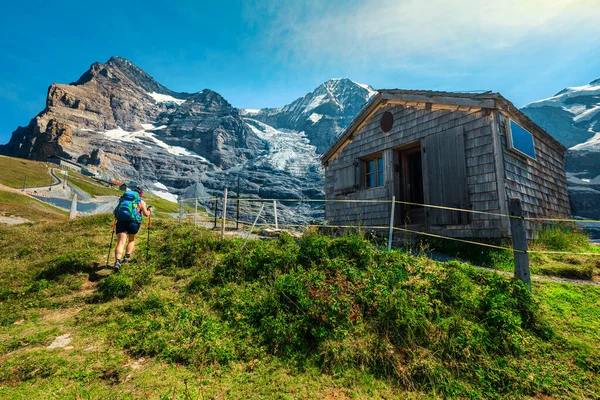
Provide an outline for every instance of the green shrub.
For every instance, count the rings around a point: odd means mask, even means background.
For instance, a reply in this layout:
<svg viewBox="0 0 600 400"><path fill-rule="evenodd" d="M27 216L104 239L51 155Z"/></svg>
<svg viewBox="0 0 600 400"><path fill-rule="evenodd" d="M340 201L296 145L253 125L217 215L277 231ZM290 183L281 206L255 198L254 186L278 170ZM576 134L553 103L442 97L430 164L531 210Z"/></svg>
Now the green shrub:
<svg viewBox="0 0 600 400"><path fill-rule="evenodd" d="M184 242L178 249L166 248L153 261L160 272L186 281L183 293L176 295L152 294L142 297L132 297L147 280L141 278L145 267L125 268L122 273L109 276L100 284L99 291L105 298L127 298L115 321L120 328L115 340L135 355L150 355L172 362L198 366L214 363L225 364L271 355L309 366L315 365L324 371L341 372L355 368L390 379L412 390L435 392L442 396L475 397L499 397L516 393L526 397L543 387L543 381L523 381L523 374L532 374L529 366L515 366L514 361L527 357L529 342L543 343L553 336L528 288L519 282L456 262L436 264L425 258L411 256L398 251L387 252L377 249L373 243L355 234L332 238L315 233L308 234L297 241L285 234L277 240L249 242L243 251L239 249L240 242L227 240L221 243L211 232L191 232L178 227L170 237L165 237L165 246L172 247L174 239Z"/></svg>
<svg viewBox="0 0 600 400"><path fill-rule="evenodd" d="M228 323L206 311L185 302L176 301L153 294L145 298L137 300L122 309L131 315L121 320L121 331L117 336L117 341L136 355L144 355L157 356L168 361L199 366L209 364L214 362L223 363L240 358L239 351L236 347L235 332L231 330Z"/></svg>
<svg viewBox="0 0 600 400"><path fill-rule="evenodd" d="M146 285L152 281L153 267L149 265L128 264L118 273L113 273L100 282L98 288L99 300L108 300L114 298L125 298L137 293Z"/></svg>
<svg viewBox="0 0 600 400"><path fill-rule="evenodd" d="M198 266L202 264L203 260L209 259L214 252L219 252L226 251L232 248L233 242L229 240L221 241L218 236L211 232L204 229L198 229L190 230L184 226L178 226L174 227L168 227L166 235L163 234L156 242L160 243L156 249L157 256L155 262L157 266L162 269L175 268L190 268Z"/></svg>
<svg viewBox="0 0 600 400"><path fill-rule="evenodd" d="M299 249L289 235L282 235L276 240L263 243L253 243L242 250L240 249L234 249L228 253L223 263L215 267L214 274L215 282L227 283L226 282L250 280L272 280L278 274L288 272L295 267Z"/></svg>
<svg viewBox="0 0 600 400"><path fill-rule="evenodd" d="M538 245L548 250L557 251L573 251L579 248L586 246L588 242L588 237L580 229L573 225L564 225L552 224L554 225L549 225L539 232L538 237L534 240L534 245Z"/></svg>

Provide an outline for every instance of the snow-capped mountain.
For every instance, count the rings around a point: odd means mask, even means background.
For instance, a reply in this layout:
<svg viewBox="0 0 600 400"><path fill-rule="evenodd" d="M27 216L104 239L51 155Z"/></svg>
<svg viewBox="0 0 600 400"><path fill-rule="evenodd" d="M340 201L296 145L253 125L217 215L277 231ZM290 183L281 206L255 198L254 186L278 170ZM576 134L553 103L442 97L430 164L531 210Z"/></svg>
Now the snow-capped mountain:
<svg viewBox="0 0 600 400"><path fill-rule="evenodd" d="M375 92L371 87L345 79L330 79L308 94L281 108L256 110L238 110L219 94L208 89L195 93L180 93L169 90L129 61L119 57L113 57L105 63L95 63L75 83L50 85L47 98L47 107L26 126L17 128L6 145L0 145L0 154L43 160L54 155L85 163L99 171L106 165L108 174L123 180L142 182L148 189L165 198L174 199L175 195L188 196L220 196L225 186L235 190L239 178L242 195L252 197L291 199L315 199L323 196L322 175L319 157L351 121ZM308 220L319 217L320 211L305 207L301 215ZM293 216L293 210L281 207L280 219ZM301 221L296 214L295 221Z"/></svg>
<svg viewBox="0 0 600 400"><path fill-rule="evenodd" d="M600 129L600 79L593 81L586 85L567 88L562 90L552 97L528 104L522 110L564 145L569 148L583 143L594 136Z"/></svg>
<svg viewBox="0 0 600 400"><path fill-rule="evenodd" d="M555 96L528 104L522 110L535 121L569 149L566 160L567 175L571 202L574 215L587 218L600 219L600 78L585 85L567 88L558 92Z"/></svg>
<svg viewBox="0 0 600 400"><path fill-rule="evenodd" d="M280 108L268 108L257 110L249 109L241 110L241 115L261 121L277 129L286 129L304 132L312 145L316 146L318 154L322 154L327 150L337 137L350 123L368 101L376 92L372 87L344 78L338 78L329 80L320 85L313 91L285 106Z"/></svg>

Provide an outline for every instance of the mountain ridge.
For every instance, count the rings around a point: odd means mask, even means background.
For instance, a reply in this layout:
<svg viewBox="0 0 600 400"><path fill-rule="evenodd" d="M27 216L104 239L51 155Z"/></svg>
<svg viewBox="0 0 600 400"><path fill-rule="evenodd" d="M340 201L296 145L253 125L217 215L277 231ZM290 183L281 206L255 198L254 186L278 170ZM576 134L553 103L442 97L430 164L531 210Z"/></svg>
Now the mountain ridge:
<svg viewBox="0 0 600 400"><path fill-rule="evenodd" d="M17 127L8 143L0 146L0 154L43 160L53 155L77 160L94 153L92 164L99 166L98 154L104 154L109 174L137 180L150 186L165 185L173 194L181 194L194 185L194 190L216 196L238 175L248 196L307 199L323 197L322 174L318 156L327 150L376 92L371 86L343 78L328 79L306 94L283 106L258 109L237 109L219 93L207 88L194 93L172 91L125 58L114 56L104 63L94 63L72 84L53 83L48 90L46 106L26 127ZM600 88L600 78L585 85L566 88L551 97L527 104L522 110L539 125L570 149L567 155L567 171L575 215L600 219L600 194L600 166L597 160L600 147Z"/></svg>
<svg viewBox="0 0 600 400"><path fill-rule="evenodd" d="M322 172L318 155L329 146L375 92L371 87L343 78L327 80L312 91L282 107L260 110L254 115L235 107L220 94L207 88L195 93L171 91L131 62L121 57L111 57L107 62L93 64L72 84L55 83L49 87L46 106L27 126L17 128L6 145L0 145L0 153L40 160L56 155L74 160L88 160L98 172L103 164L111 176L137 181L149 187L166 187L171 194L200 193L220 196L223 189L239 179L244 195L252 197L311 199L323 197ZM310 206L301 216L307 220L319 217L320 211ZM294 213L283 206L279 218L291 217Z"/></svg>
<svg viewBox="0 0 600 400"><path fill-rule="evenodd" d="M572 208L575 216L590 219L600 219L600 79L595 79L584 85L569 87L561 90L551 97L530 103L523 107L522 111L535 121L564 145L569 148L566 157L566 170Z"/></svg>

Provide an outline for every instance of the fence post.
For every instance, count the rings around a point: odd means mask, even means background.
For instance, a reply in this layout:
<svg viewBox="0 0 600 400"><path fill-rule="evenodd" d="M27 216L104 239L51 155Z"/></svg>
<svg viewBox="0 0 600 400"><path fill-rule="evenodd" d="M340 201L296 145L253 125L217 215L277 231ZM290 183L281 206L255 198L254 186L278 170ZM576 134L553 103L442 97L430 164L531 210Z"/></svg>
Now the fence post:
<svg viewBox="0 0 600 400"><path fill-rule="evenodd" d="M196 229L197 225L198 207L198 200L196 197L195 202L195 207L194 222L194 226Z"/></svg>
<svg viewBox="0 0 600 400"><path fill-rule="evenodd" d="M395 208L395 196L392 196L391 210L390 215L389 227L388 242L388 246L387 248L388 254L391 250L392 243L393 237L394 220Z"/></svg>
<svg viewBox="0 0 600 400"><path fill-rule="evenodd" d="M275 229L278 229L278 220L277 209L277 205L276 200L273 200L273 204L274 216Z"/></svg>
<svg viewBox="0 0 600 400"><path fill-rule="evenodd" d="M514 252L515 272L515 277L528 285L528 286L531 291L531 281L529 263L527 236L526 227L521 204L520 199L509 199L509 209L512 240Z"/></svg>
<svg viewBox="0 0 600 400"><path fill-rule="evenodd" d="M182 224L183 222L183 199L180 199L179 202L179 224Z"/></svg>
<svg viewBox="0 0 600 400"><path fill-rule="evenodd" d="M239 230L240 208L240 199L241 195L240 194L240 178L238 174L237 181L237 203L236 222L236 230Z"/></svg>
<svg viewBox="0 0 600 400"><path fill-rule="evenodd" d="M72 219L76 218L77 208L77 194L74 194L73 197L71 205L69 218Z"/></svg>
<svg viewBox="0 0 600 400"><path fill-rule="evenodd" d="M225 239L224 238L225 227L226 219L227 199L228 193L228 188L225 188L224 195L222 211L221 231L221 240Z"/></svg>
<svg viewBox="0 0 600 400"><path fill-rule="evenodd" d="M218 205L218 201L217 197L215 197L214 210L214 225L213 230L217 228L217 219Z"/></svg>

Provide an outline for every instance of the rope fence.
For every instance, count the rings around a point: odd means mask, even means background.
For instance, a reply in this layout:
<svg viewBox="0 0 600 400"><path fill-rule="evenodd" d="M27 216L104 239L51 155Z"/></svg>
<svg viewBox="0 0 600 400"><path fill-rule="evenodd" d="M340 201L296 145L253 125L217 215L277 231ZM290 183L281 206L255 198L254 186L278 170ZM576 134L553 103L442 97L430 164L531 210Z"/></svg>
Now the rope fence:
<svg viewBox="0 0 600 400"><path fill-rule="evenodd" d="M242 250L255 228L263 229L263 233L268 229L302 230L311 228L330 229L346 229L380 231L384 236L387 230L389 252L391 249L394 231L457 242L499 250L513 252L515 260L515 276L524 282L531 288L531 280L529 270L529 254L600 256L600 252L578 252L543 250L529 250L528 246L526 222L539 223L600 223L600 220L544 217L526 217L519 199L508 199L508 214L494 211L484 211L396 200L394 196L390 199L287 199L236 197L227 197L227 189L223 197L203 197L179 200L179 217L180 223L186 222L212 229L220 228L222 239L226 230L248 230ZM507 218L510 223L512 247L443 235L431 232L396 226L395 211L397 205L491 216L499 218ZM389 204L389 225L343 224L332 225L324 222L324 206L328 203L347 203L362 204ZM381 219L378 217L369 221Z"/></svg>
<svg viewBox="0 0 600 400"><path fill-rule="evenodd" d="M600 220L588 219L559 218L543 217L530 217L513 215L494 212L443 206L419 203L395 200L388 200L380 199L374 200L358 199L354 200L342 199L286 199L264 198L241 198L233 197L228 199L230 201L251 202L255 202L259 203L264 202L297 203L363 203L386 204L392 203L411 206L444 210L500 217L518 219L529 221L544 222L542 221L553 222L578 223L600 223ZM201 201L223 202L224 198L220 197L205 197L201 198L194 198L180 199L179 202L192 202L196 200Z"/></svg>

